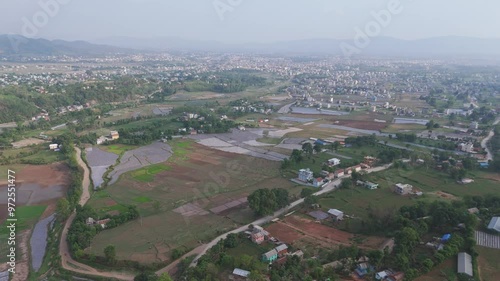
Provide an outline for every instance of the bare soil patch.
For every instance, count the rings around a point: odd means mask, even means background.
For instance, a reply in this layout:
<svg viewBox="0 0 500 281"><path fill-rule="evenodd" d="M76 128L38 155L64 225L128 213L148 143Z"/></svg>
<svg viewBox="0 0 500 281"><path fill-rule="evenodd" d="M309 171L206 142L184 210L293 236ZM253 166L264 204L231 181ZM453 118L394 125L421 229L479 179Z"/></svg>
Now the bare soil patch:
<svg viewBox="0 0 500 281"><path fill-rule="evenodd" d="M334 243L349 245L351 244L351 240L354 236L353 234L336 229L315 222L311 220L306 219L296 216L289 216L283 220L283 223L287 224L296 229L303 232L309 236L315 237L321 239L325 239Z"/></svg>
<svg viewBox="0 0 500 281"><path fill-rule="evenodd" d="M28 138L30 139L25 139L15 142L11 143L14 148L21 148L26 147L31 145L35 145L47 142L47 141L40 139L32 138ZM48 147L47 148L48 150Z"/></svg>
<svg viewBox="0 0 500 281"><path fill-rule="evenodd" d="M387 125L388 124L378 122L368 121L347 120L337 120L335 124L359 129L374 130L380 130L384 129Z"/></svg>

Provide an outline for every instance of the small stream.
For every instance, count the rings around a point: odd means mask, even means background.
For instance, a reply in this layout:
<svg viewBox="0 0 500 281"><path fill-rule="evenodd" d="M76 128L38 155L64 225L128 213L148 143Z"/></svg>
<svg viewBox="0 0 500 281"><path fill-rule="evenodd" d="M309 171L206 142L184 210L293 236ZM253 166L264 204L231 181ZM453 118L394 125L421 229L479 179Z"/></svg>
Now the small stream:
<svg viewBox="0 0 500 281"><path fill-rule="evenodd" d="M42 264L44 256L46 251L49 226L52 227L55 219L55 214L52 215L44 219L39 221L35 226L30 240L32 267L37 273Z"/></svg>

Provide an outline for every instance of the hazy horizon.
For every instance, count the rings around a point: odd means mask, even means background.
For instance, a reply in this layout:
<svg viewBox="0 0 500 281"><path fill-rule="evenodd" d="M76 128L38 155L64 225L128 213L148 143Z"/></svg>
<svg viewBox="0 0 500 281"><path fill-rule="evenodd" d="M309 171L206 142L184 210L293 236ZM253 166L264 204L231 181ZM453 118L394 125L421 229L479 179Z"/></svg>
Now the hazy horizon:
<svg viewBox="0 0 500 281"><path fill-rule="evenodd" d="M483 38L500 38L500 18L495 14L500 8L500 2L488 2L482 5L468 1L443 0L437 3L426 0L415 1L407 0L361 0L354 2L348 2L337 0L295 1L277 0L271 2L262 0L197 0L188 2L159 0L110 0L106 1L42 0L38 1L20 0L14 2L3 3L0 13L0 34L18 34L38 38L93 41L111 37L155 38L160 37L173 37L191 40L217 41L224 43L243 43L250 42L261 43L310 39L352 39L356 34L356 29L365 29L369 23L375 20L373 13L388 10L388 5L396 5L398 12L390 15L390 19L382 26L377 36L411 40L436 37L453 36Z"/></svg>

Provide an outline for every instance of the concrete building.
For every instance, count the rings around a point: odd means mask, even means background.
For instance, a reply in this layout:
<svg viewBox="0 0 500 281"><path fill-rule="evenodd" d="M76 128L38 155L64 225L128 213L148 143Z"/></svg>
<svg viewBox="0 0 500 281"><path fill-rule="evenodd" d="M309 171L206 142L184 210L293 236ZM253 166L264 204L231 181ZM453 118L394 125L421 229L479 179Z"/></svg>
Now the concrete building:
<svg viewBox="0 0 500 281"><path fill-rule="evenodd" d="M335 158L331 158L333 159L329 159L327 162L329 166L335 166L339 165L341 161L339 160L341 159Z"/></svg>
<svg viewBox="0 0 500 281"><path fill-rule="evenodd" d="M469 153L473 151L474 147L472 143L460 143L458 146L459 150L465 152L469 152Z"/></svg>
<svg viewBox="0 0 500 281"><path fill-rule="evenodd" d="M313 179L313 172L309 169L301 169L299 170L298 179L304 182L307 182Z"/></svg>
<svg viewBox="0 0 500 281"><path fill-rule="evenodd" d="M413 186L409 184L407 184L398 183L394 185L396 186L395 187L394 191L398 194L402 195L406 195L412 192L413 188Z"/></svg>
<svg viewBox="0 0 500 281"><path fill-rule="evenodd" d="M110 131L110 134L111 140L115 140L119 139L119 133L116 131Z"/></svg>

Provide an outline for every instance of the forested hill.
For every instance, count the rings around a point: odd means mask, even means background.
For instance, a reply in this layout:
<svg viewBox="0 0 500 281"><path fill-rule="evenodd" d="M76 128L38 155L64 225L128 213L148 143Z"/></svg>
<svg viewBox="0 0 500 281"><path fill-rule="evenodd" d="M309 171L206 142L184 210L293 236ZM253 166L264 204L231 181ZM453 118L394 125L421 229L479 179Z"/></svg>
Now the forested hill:
<svg viewBox="0 0 500 281"><path fill-rule="evenodd" d="M125 53L130 52L130 50L122 48L103 45L92 44L84 41L71 41L57 40L35 39L17 35L0 35L0 56L34 56L38 55L42 56L53 55L74 55L78 56L83 55L102 55L114 53Z"/></svg>
<svg viewBox="0 0 500 281"><path fill-rule="evenodd" d="M23 121L28 120L45 110L52 116L57 113L59 108L71 105L84 105L87 103L99 103L97 104L136 100L140 96L150 94L162 86L155 83L150 83L130 77L122 77L112 83L113 89L109 90L107 86L112 85L107 82L98 82L91 84L85 84L79 83L63 86L53 86L47 87L47 93L41 94L26 86L11 86L0 89L0 123Z"/></svg>

